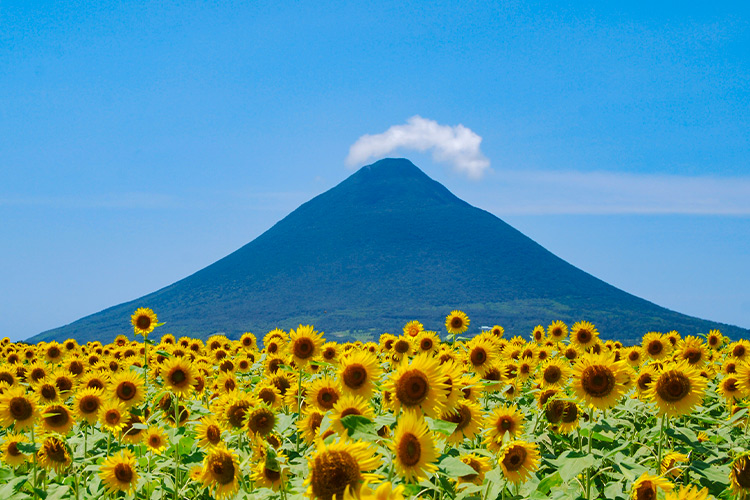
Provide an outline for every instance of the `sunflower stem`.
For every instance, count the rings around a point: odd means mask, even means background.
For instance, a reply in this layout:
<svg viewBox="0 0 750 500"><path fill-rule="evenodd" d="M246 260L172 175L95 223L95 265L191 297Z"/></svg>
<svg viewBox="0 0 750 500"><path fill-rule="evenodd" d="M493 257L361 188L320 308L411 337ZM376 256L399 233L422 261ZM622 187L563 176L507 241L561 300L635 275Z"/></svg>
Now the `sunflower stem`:
<svg viewBox="0 0 750 500"><path fill-rule="evenodd" d="M663 451L663 440L665 432L665 423L667 419L666 413L661 418L660 432L659 439L657 460L656 467L656 474L659 475L660 473L661 464Z"/></svg>
<svg viewBox="0 0 750 500"><path fill-rule="evenodd" d="M37 454L34 428L32 425L31 431L31 435L32 445L34 446L33 463L33 479L34 497L36 498L38 497L37 492Z"/></svg>
<svg viewBox="0 0 750 500"><path fill-rule="evenodd" d="M298 407L296 412L297 416L296 421L299 423L301 415L301 404L302 398L301 394L302 390L302 376L303 372L301 364L299 368L298 385L298 392L297 399ZM301 441L297 435L296 446L296 450L299 455L300 449L300 441Z"/></svg>
<svg viewBox="0 0 750 500"><path fill-rule="evenodd" d="M593 421L594 413L594 409L592 406L589 411L589 422L590 426L588 436L588 455L591 456L592 452L593 433L594 425ZM592 469L591 467L587 469L586 476L586 499L590 500L590 493L592 478Z"/></svg>
<svg viewBox="0 0 750 500"><path fill-rule="evenodd" d="M173 395L173 403L175 407L174 413L175 415L175 426L177 438L175 445L175 457L174 486L174 500L177 500L178 496L179 484L179 476L180 454L180 445L179 428L180 424L179 411L179 400L177 395Z"/></svg>

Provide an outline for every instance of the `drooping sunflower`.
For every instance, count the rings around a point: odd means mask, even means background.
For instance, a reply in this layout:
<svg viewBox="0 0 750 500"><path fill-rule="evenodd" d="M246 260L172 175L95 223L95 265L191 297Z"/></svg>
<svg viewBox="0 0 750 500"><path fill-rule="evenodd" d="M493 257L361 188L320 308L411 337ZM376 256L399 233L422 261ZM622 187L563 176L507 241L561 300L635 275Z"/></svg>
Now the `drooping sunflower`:
<svg viewBox="0 0 750 500"><path fill-rule="evenodd" d="M129 408L143 401L145 397L144 382L142 376L134 370L122 370L114 374L110 381L108 392L110 399L118 401Z"/></svg>
<svg viewBox="0 0 750 500"><path fill-rule="evenodd" d="M743 499L750 495L750 453L746 452L734 459L731 465L729 477L733 493Z"/></svg>
<svg viewBox="0 0 750 500"><path fill-rule="evenodd" d="M580 357L573 369L573 378L572 387L579 400L597 409L608 409L617 403L625 391L625 385L627 374L623 365L623 361L614 362L610 355L605 354L593 355L588 354Z"/></svg>
<svg viewBox="0 0 750 500"><path fill-rule="evenodd" d="M462 462L474 469L475 473L457 477L458 484L463 484L468 483L478 485L482 485L484 481L485 475L492 467L489 458L475 453L461 454L459 458Z"/></svg>
<svg viewBox="0 0 750 500"><path fill-rule="evenodd" d="M196 436L198 440L198 446L205 450L219 445L222 441L221 434L222 434L222 430L218 422L214 416L208 416L206 417L202 417L196 427Z"/></svg>
<svg viewBox="0 0 750 500"><path fill-rule="evenodd" d="M160 454L167 449L168 443L168 438L162 427L151 425L142 436L142 441L150 452L156 454Z"/></svg>
<svg viewBox="0 0 750 500"><path fill-rule="evenodd" d="M661 476L655 476L645 472L634 482L632 489L631 498L634 500L651 500L657 498L658 490L671 491L674 487L670 481Z"/></svg>
<svg viewBox="0 0 750 500"><path fill-rule="evenodd" d="M341 436L347 436L348 432L342 422L343 418L350 415L358 415L374 420L375 415L368 399L352 394L344 394L333 407L330 414L331 422L331 428L337 432Z"/></svg>
<svg viewBox="0 0 750 500"><path fill-rule="evenodd" d="M472 440L481 428L483 419L478 403L467 400L463 400L456 405L455 409L442 415L441 419L450 422L457 424L456 428L453 431L446 439L453 445L458 445L466 439Z"/></svg>
<svg viewBox="0 0 750 500"><path fill-rule="evenodd" d="M549 338L555 341L560 342L566 338L568 334L568 327L564 322L557 320L550 324L547 329L547 334Z"/></svg>
<svg viewBox="0 0 750 500"><path fill-rule="evenodd" d="M245 424L246 428L251 436L266 436L272 432L276 424L277 418L275 413L272 408L264 404L258 404L248 410L246 417Z"/></svg>
<svg viewBox="0 0 750 500"><path fill-rule="evenodd" d="M128 414L127 408L119 401L111 400L103 403L99 413L99 421L103 429L115 434L124 428L127 422Z"/></svg>
<svg viewBox="0 0 750 500"><path fill-rule="evenodd" d="M18 444L28 443L28 438L23 434L9 433L5 435L4 440L0 446L0 459L8 465L12 467L16 467L30 460L30 456L21 452L18 448Z"/></svg>
<svg viewBox="0 0 750 500"><path fill-rule="evenodd" d="M664 476L669 476L673 478L676 478L680 476L682 472L682 468L679 464L687 464L689 461L689 456L678 452L668 452L662 460L660 472Z"/></svg>
<svg viewBox="0 0 750 500"><path fill-rule="evenodd" d="M72 429L75 424L75 420L69 408L63 404L48 404L43 409L41 415L41 425L46 431L59 433L59 434L64 436Z"/></svg>
<svg viewBox="0 0 750 500"><path fill-rule="evenodd" d="M537 383L543 388L564 388L567 384L569 378L571 374L571 368L569 362L556 358L552 358L542 365L538 376Z"/></svg>
<svg viewBox="0 0 750 500"><path fill-rule="evenodd" d="M370 399L372 395L375 382L381 377L382 371L378 362L377 356L369 351L358 350L353 353L341 359L338 371L339 379L341 382L341 389L346 392L360 396L366 399Z"/></svg>
<svg viewBox="0 0 750 500"><path fill-rule="evenodd" d="M497 453L501 449L503 438L506 433L513 437L518 436L523 433L524 421L524 416L515 404L507 407L503 406L496 407L490 415L486 418L485 423L486 434L483 442L491 452Z"/></svg>
<svg viewBox="0 0 750 500"><path fill-rule="evenodd" d="M448 333L453 335L460 334L468 330L469 325L470 321L466 314L458 310L454 310L446 317L445 326Z"/></svg>
<svg viewBox="0 0 750 500"><path fill-rule="evenodd" d="M239 480L241 473L237 456L235 452L227 449L222 443L210 450L204 459L203 466L200 477L203 486L209 488L217 500L232 496L239 490Z"/></svg>
<svg viewBox="0 0 750 500"><path fill-rule="evenodd" d="M572 326L570 336L571 343L580 351L585 351L599 342L599 338L598 337L599 333L594 325L587 321L579 321Z"/></svg>
<svg viewBox="0 0 750 500"><path fill-rule="evenodd" d="M46 469L53 470L57 473L60 474L71 465L72 461L69 447L64 440L57 436L49 435L43 441L37 455L37 460L40 465Z"/></svg>
<svg viewBox="0 0 750 500"><path fill-rule="evenodd" d="M297 329L291 332L289 340L290 343L289 348L290 353L294 361L297 366L304 366L310 361L320 356L322 346L325 342L321 333L314 330L313 326L309 325L300 325Z"/></svg>
<svg viewBox="0 0 750 500"><path fill-rule="evenodd" d="M540 456L536 443L528 442L521 440L514 440L503 447L498 456L498 460L506 480L515 484L519 484L526 481L538 468Z"/></svg>
<svg viewBox="0 0 750 500"><path fill-rule="evenodd" d="M326 445L322 440L317 440L316 452L308 461L309 474L304 483L308 485L307 494L311 499L330 500L337 500L344 497L344 493L349 487L354 495L358 495L363 482L377 480L378 475L368 472L375 469L380 465L381 457L372 443L360 441L353 442L346 440L340 440Z"/></svg>
<svg viewBox="0 0 750 500"><path fill-rule="evenodd" d="M188 397L193 392L193 386L195 382L196 372L189 358L181 357L172 357L165 360L161 365L160 374L166 389L182 398Z"/></svg>
<svg viewBox="0 0 750 500"><path fill-rule="evenodd" d="M659 414L670 416L682 415L690 412L695 405L699 404L702 400L707 383L697 370L684 361L665 365L663 370L654 381L645 395L656 403Z"/></svg>
<svg viewBox="0 0 750 500"><path fill-rule="evenodd" d="M0 396L0 424L4 427L8 427L15 424L15 431L28 429L34 426L40 414L36 395L32 393L28 394L23 386L17 385L7 388Z"/></svg>
<svg viewBox="0 0 750 500"><path fill-rule="evenodd" d="M399 475L407 481L421 481L437 470L436 462L439 455L430 431L422 416L413 411L406 411L400 418L393 438L389 445L393 453L395 468Z"/></svg>
<svg viewBox="0 0 750 500"><path fill-rule="evenodd" d="M157 325L157 316L154 311L148 308L138 308L131 317L131 323L134 328L134 333L137 335L142 335L146 336L152 332Z"/></svg>
<svg viewBox="0 0 750 500"><path fill-rule="evenodd" d="M441 364L441 369L445 384L446 384L446 399L444 412L448 412L457 406L458 401L462 396L460 388L461 381L463 374L463 367L456 362L451 360Z"/></svg>
<svg viewBox="0 0 750 500"><path fill-rule="evenodd" d="M385 390L390 392L393 396L389 404L396 414L403 408L416 410L421 409L425 415L435 418L439 416L445 405L446 399L446 384L442 376L439 361L425 354L420 354L407 365L400 366L391 376L385 385Z"/></svg>
<svg viewBox="0 0 750 500"><path fill-rule="evenodd" d="M136 466L136 458L130 450L125 449L114 455L106 458L99 468L99 475L108 492L113 493L120 491L128 493L135 491L139 477Z"/></svg>

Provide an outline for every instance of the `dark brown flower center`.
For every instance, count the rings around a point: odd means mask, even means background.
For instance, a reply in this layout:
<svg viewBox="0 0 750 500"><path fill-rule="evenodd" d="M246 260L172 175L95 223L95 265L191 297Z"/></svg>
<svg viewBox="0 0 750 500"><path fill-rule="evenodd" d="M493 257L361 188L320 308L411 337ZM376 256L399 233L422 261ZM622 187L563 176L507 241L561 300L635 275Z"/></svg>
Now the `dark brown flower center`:
<svg viewBox="0 0 750 500"><path fill-rule="evenodd" d="M347 486L356 489L362 477L358 463L348 452L336 450L323 452L314 459L311 473L311 486L314 496L323 500L332 500L343 497Z"/></svg>
<svg viewBox="0 0 750 500"><path fill-rule="evenodd" d="M519 470L523 465L526 459L527 453L526 449L523 446L515 445L506 451L502 463L509 472L514 472Z"/></svg>
<svg viewBox="0 0 750 500"><path fill-rule="evenodd" d="M577 339L580 344L586 344L591 341L593 336L591 332L589 330L585 329L581 329L577 332L576 337Z"/></svg>
<svg viewBox="0 0 750 500"><path fill-rule="evenodd" d="M419 463L421 456L421 444L417 436L411 433L406 433L401 438L397 447L397 455L401 462L408 467L412 467Z"/></svg>
<svg viewBox="0 0 750 500"><path fill-rule="evenodd" d="M463 327L464 323L462 318L458 316L454 316L451 320L450 324L452 329L459 329Z"/></svg>
<svg viewBox="0 0 750 500"><path fill-rule="evenodd" d="M51 461L59 463L64 463L67 461L66 450L64 444L60 441L56 439L52 439L45 442L44 446L46 455Z"/></svg>
<svg viewBox="0 0 750 500"><path fill-rule="evenodd" d="M637 384L641 391L647 390L650 386L653 380L651 373L642 373L637 380Z"/></svg>
<svg viewBox="0 0 750 500"><path fill-rule="evenodd" d="M73 381L69 378L64 376L57 377L54 384L58 387L59 391L63 393L68 392L72 389L73 385Z"/></svg>
<svg viewBox="0 0 750 500"><path fill-rule="evenodd" d="M611 369L603 365L590 365L583 369L581 377L581 384L584 391L593 397L600 398L606 397L615 389L616 383L616 379L614 374Z"/></svg>
<svg viewBox="0 0 750 500"><path fill-rule="evenodd" d="M60 428L65 426L69 423L70 419L69 413L65 407L59 405L55 405L48 408L45 413L47 415L44 419L48 426L54 429Z"/></svg>
<svg viewBox="0 0 750 500"><path fill-rule="evenodd" d="M315 347L313 341L308 338L304 337L298 339L295 341L292 349L294 354L296 357L304 360L312 356Z"/></svg>
<svg viewBox="0 0 750 500"><path fill-rule="evenodd" d="M187 380L187 376L185 372L182 368L177 368L173 370L170 376L170 380L172 385L178 386L182 384Z"/></svg>
<svg viewBox="0 0 750 500"><path fill-rule="evenodd" d="M554 384L560 381L562 376L562 372L559 367L554 365L550 365L544 370L543 377L546 383L550 384Z"/></svg>
<svg viewBox="0 0 750 500"><path fill-rule="evenodd" d="M114 475L117 480L121 483L125 483L129 484L133 478L133 471L130 465L125 463L117 463L114 468Z"/></svg>
<svg viewBox="0 0 750 500"><path fill-rule="evenodd" d="M743 490L743 492L750 489L750 461L745 457L737 460L732 468L732 472L737 483L737 484L741 486Z"/></svg>
<svg viewBox="0 0 750 500"><path fill-rule="evenodd" d="M10 456L17 457L15 456L20 456L23 454L18 450L17 446L17 442L13 441L12 441L8 444L7 448L7 452Z"/></svg>
<svg viewBox="0 0 750 500"><path fill-rule="evenodd" d="M640 484L636 490L635 499L638 500L652 500L656 498L656 488L653 483L649 480L645 480Z"/></svg>
<svg viewBox="0 0 750 500"><path fill-rule="evenodd" d="M235 477L235 467L231 456L226 453L222 452L215 455L211 455L209 459L209 469L211 472L215 481L223 486L234 481Z"/></svg>
<svg viewBox="0 0 750 500"><path fill-rule="evenodd" d="M573 402L569 401L565 403L561 419L563 423L572 423L578 419L578 406Z"/></svg>
<svg viewBox="0 0 750 500"><path fill-rule="evenodd" d="M40 389L40 393L43 399L48 400L52 400L56 398L57 394L57 389L55 385L51 384L44 384Z"/></svg>
<svg viewBox="0 0 750 500"><path fill-rule="evenodd" d="M689 364L696 364L700 362L702 358L702 351L697 348L687 348L683 354L683 358L687 360Z"/></svg>
<svg viewBox="0 0 750 500"><path fill-rule="evenodd" d="M486 362L488 356L486 350L482 347L475 347L470 354L470 362L476 367L481 365Z"/></svg>
<svg viewBox="0 0 750 500"><path fill-rule="evenodd" d="M356 390L360 388L368 380L366 368L360 363L348 365L344 370L342 376L344 384L351 389Z"/></svg>
<svg viewBox="0 0 750 500"><path fill-rule="evenodd" d="M322 388L318 395L317 401L320 407L326 410L332 409L334 405L339 399L339 394L335 389L330 387Z"/></svg>
<svg viewBox="0 0 750 500"><path fill-rule="evenodd" d="M272 431L275 424L275 415L271 410L260 408L262 409L255 410L248 419L248 427L252 432L263 435L267 434Z"/></svg>
<svg viewBox="0 0 750 500"><path fill-rule="evenodd" d="M647 352L652 356L657 356L662 352L664 348L663 343L659 340L652 340L647 347Z"/></svg>
<svg viewBox="0 0 750 500"><path fill-rule="evenodd" d="M410 345L408 341L402 339L397 341L396 341L393 347L396 353L403 354L409 351Z"/></svg>
<svg viewBox="0 0 750 500"><path fill-rule="evenodd" d="M151 325L151 318L147 315L140 315L136 320L136 326L141 330L148 330Z"/></svg>
<svg viewBox="0 0 750 500"><path fill-rule="evenodd" d="M227 419L230 424L231 425L236 428L241 428L243 424L246 415L246 411L249 406L249 402L244 401L240 401L233 404L228 407L227 412Z"/></svg>
<svg viewBox="0 0 750 500"><path fill-rule="evenodd" d="M136 394L137 390L136 386L133 382L125 381L120 383L117 387L116 392L118 398L123 401L128 401L134 398Z"/></svg>
<svg viewBox="0 0 750 500"><path fill-rule="evenodd" d="M396 395L402 405L409 406L415 406L419 405L427 398L429 391L429 382L427 376L419 370L413 369L405 372L399 379L396 384Z"/></svg>
<svg viewBox="0 0 750 500"><path fill-rule="evenodd" d="M18 421L24 421L28 419L32 416L33 412L33 408L29 400L24 397L21 396L12 398L9 405L10 413L13 418Z"/></svg>
<svg viewBox="0 0 750 500"><path fill-rule="evenodd" d="M686 397L690 392L692 386L689 378L684 374L680 372L671 371L663 374L656 382L656 391L663 400L672 403L680 401Z"/></svg>
<svg viewBox="0 0 750 500"><path fill-rule="evenodd" d="M50 359L54 359L58 358L61 354L61 352L59 348L55 346L53 346L48 349L47 354Z"/></svg>
<svg viewBox="0 0 750 500"><path fill-rule="evenodd" d="M221 431L219 427L215 425L209 425L206 429L206 438L210 443L215 445L220 441L221 437Z"/></svg>

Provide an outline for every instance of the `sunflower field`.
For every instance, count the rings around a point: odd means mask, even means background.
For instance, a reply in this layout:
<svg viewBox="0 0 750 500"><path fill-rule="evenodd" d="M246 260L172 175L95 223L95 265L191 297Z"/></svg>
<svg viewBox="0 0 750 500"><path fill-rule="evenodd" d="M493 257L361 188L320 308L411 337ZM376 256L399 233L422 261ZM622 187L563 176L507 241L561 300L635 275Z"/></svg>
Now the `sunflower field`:
<svg viewBox="0 0 750 500"><path fill-rule="evenodd" d="M527 337L508 337L499 325L469 338L469 318L459 310L446 316L444 337L413 320L398 335L384 333L377 343L329 343L311 326L267 332L260 345L249 331L234 341L218 334L205 340L164 334L155 343L156 313L141 307L130 318L137 340L121 335L112 343L64 341L33 344L0 342L0 499L184 499L308 498L325 500L426 498L435 500L542 499L722 499L750 497L750 461L747 400L750 395L750 341L730 341L714 330L705 335L681 337L678 332L647 332L639 346L601 340L594 325L584 321L569 326L559 321L535 328Z"/></svg>

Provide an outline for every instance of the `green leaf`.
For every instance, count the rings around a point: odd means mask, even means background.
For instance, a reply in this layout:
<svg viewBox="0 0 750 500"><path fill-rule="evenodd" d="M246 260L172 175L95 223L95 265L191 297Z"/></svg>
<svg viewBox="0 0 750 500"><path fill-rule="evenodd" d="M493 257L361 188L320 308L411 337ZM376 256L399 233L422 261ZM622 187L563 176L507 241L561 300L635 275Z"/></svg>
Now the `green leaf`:
<svg viewBox="0 0 750 500"><path fill-rule="evenodd" d="M446 436L450 436L455 430L458 424L457 423L449 422L443 420L426 417L425 419L428 423L428 427L434 432L442 434Z"/></svg>
<svg viewBox="0 0 750 500"><path fill-rule="evenodd" d="M30 443L17 443L17 449L22 453L32 454L37 452L38 448L39 447L34 444Z"/></svg>
<svg viewBox="0 0 750 500"><path fill-rule="evenodd" d="M444 471L447 476L455 478L475 474L477 473L471 466L466 464L456 457L448 456L441 461L439 465L440 469Z"/></svg>
<svg viewBox="0 0 750 500"><path fill-rule="evenodd" d="M368 418L361 415L347 415L341 419L342 425L347 429L349 436L355 439L364 439L369 441L378 440L377 430L373 421Z"/></svg>
<svg viewBox="0 0 750 500"><path fill-rule="evenodd" d="M548 476L539 482L535 492L533 492L531 498L535 499L538 498L546 498L551 489L562 484L563 480L558 471L554 475Z"/></svg>
<svg viewBox="0 0 750 500"><path fill-rule="evenodd" d="M0 490L0 498L13 498L15 493L19 491L24 485L27 481L27 477L18 477L13 479L3 486Z"/></svg>
<svg viewBox="0 0 750 500"><path fill-rule="evenodd" d="M163 356L167 358L171 357L171 355L169 352L160 349L156 351L156 354L159 355Z"/></svg>
<svg viewBox="0 0 750 500"><path fill-rule="evenodd" d="M567 483L580 474L588 468L601 465L601 461L591 455L568 451L561 454L560 458L550 461L558 467L558 472L563 482Z"/></svg>

